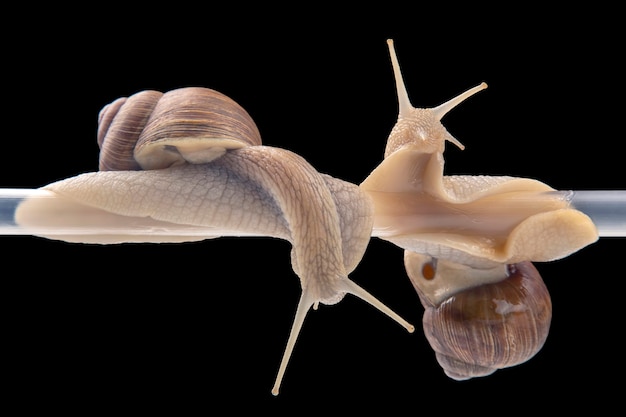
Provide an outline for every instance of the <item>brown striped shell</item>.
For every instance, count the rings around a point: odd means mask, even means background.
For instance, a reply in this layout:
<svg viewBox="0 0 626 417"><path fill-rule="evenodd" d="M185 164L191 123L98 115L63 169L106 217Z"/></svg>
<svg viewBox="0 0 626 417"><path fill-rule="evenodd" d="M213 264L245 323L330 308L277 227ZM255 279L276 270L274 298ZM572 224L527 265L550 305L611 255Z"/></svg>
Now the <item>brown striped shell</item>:
<svg viewBox="0 0 626 417"><path fill-rule="evenodd" d="M158 169L185 163L205 163L217 158L229 149L234 149L249 146L261 145L261 138L257 127L250 115L235 101L223 94L211 89L198 87L187 87L163 93L151 90L141 91L129 97L119 98L103 108L99 114L98 143L100 150L99 170L141 170Z"/></svg>
<svg viewBox="0 0 626 417"><path fill-rule="evenodd" d="M438 362L448 376L456 380L462 380L488 375L499 369L521 364L534 356L543 346L548 335L552 313L552 306L549 293L538 271L531 262L522 262L504 266L504 278L496 283L491 277L488 283L473 285L461 290L451 289L442 301L433 302L431 294L424 290L423 283L441 279L436 272L441 261L433 262L431 257L417 269L417 257L405 257L407 271L424 307L423 326L426 337L435 352ZM469 282L471 273L464 273ZM425 259L430 257L419 255ZM443 284L443 289L449 288Z"/></svg>

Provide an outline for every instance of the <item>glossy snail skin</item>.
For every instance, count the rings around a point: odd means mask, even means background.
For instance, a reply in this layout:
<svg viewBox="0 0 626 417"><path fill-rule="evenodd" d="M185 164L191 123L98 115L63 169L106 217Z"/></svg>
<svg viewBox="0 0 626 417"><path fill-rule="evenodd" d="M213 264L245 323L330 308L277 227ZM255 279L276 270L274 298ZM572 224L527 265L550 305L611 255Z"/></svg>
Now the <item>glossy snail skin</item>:
<svg viewBox="0 0 626 417"><path fill-rule="evenodd" d="M551 301L543 281L530 261L548 261L564 257L596 241L599 235L590 218L547 194L543 201L525 199L525 195L553 191L551 187L536 180L499 176L444 175L444 153L446 140L463 149L463 145L449 133L441 123L442 117L463 100L488 87L483 83L435 108L413 108L404 85L393 43L390 39L389 45L398 94L399 117L388 138L383 161L359 186L371 196L374 203L374 234L405 249L405 267L425 309L423 320L424 331L445 373L456 380L491 374L497 369L522 363L537 353L547 337L551 316Z"/></svg>
<svg viewBox="0 0 626 417"><path fill-rule="evenodd" d="M171 223L205 227L208 234L196 237L200 239L222 236L268 236L286 239L292 244L292 267L301 280L302 292L292 329L272 393L277 394L291 353L307 312L320 303L335 304L348 292L360 297L397 321L409 331L414 331L412 326L348 278L349 274L361 260L370 238L373 220L371 200L358 186L319 173L301 157L287 150L261 145L258 130L245 110L226 96L213 90L193 87L164 93L146 91L114 102L101 112L99 135L101 171L79 175L43 187L59 196L53 202L28 200L19 205L15 221L27 227L53 225L60 213L82 213L81 218L118 225L136 222L150 223L157 228ZM64 240L91 243L116 243L134 241L152 241L150 235L121 235L110 236L68 235ZM176 242L194 239L187 236L159 236L157 242Z"/></svg>
<svg viewBox="0 0 626 417"><path fill-rule="evenodd" d="M393 46L389 41L399 99L399 117L388 138L384 159L360 185L374 200L374 228L376 235L410 251L452 260L462 264L480 266L523 261L549 261L564 257L598 240L598 233L591 219L582 212L567 208L566 202L549 197L542 203L524 201L524 194L555 190L538 180L501 176L444 175L444 158L445 142L449 141L462 148L460 142L451 136L440 121L443 116L465 99L488 87L483 83L432 109L414 108L409 101Z"/></svg>

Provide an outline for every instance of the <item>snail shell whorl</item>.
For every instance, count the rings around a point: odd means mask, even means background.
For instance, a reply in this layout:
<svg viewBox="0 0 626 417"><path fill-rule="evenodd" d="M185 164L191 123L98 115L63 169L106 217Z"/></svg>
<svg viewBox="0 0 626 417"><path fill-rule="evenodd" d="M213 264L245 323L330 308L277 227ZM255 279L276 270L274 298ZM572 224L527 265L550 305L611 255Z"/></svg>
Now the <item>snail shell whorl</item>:
<svg viewBox="0 0 626 417"><path fill-rule="evenodd" d="M508 266L509 277L500 282L481 285L463 291L450 297L435 307L420 297L425 308L423 323L425 334L435 353L438 361L448 376L457 380L462 380L491 374L498 369L512 366L525 362L533 356L542 348L549 331L552 309L549 293L538 272L531 262L522 262Z"/></svg>
<svg viewBox="0 0 626 417"><path fill-rule="evenodd" d="M222 155L226 150L248 146L261 145L261 137L256 125L248 113L237 103L223 94L209 88L189 87L170 91L164 94L160 92L148 90L137 93L127 98L119 98L102 109L99 116L98 141L100 148L100 170L122 170L159 169L187 162L194 163L206 163Z"/></svg>
<svg viewBox="0 0 626 417"><path fill-rule="evenodd" d="M140 170L141 167L134 157L134 148L141 134L156 103L163 94L157 91L148 90L137 93L132 96L119 98L103 108L99 114L99 119L97 139L100 150L99 169L103 171L112 170Z"/></svg>

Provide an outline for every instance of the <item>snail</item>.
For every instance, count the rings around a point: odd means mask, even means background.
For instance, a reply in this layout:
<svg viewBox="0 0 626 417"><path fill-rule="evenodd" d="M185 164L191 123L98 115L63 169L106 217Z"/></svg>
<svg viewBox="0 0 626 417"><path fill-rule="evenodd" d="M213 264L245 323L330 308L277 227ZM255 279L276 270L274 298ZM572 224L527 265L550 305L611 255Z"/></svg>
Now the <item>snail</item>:
<svg viewBox="0 0 626 417"><path fill-rule="evenodd" d="M136 241L178 242L224 236L269 236L289 240L292 245L291 257L293 270L300 278L302 290L291 331L272 391L277 395L288 362L305 317L311 307L317 308L319 303L336 304L348 292L373 305L412 332L414 327L347 277L363 256L371 235L372 206L368 196L358 186L319 173L301 157L287 150L262 145L259 130L249 114L237 103L223 94L209 88L189 87L166 92L146 91L113 102L100 111L98 134L100 150L100 171L79 175L43 187L58 196L52 201L25 200L16 211L16 223L28 226L50 225L59 220L59 213L81 213L81 219L89 214L89 221L107 222L123 229L123 225L140 222L158 229L172 223L204 227L207 232L197 236L105 235L68 235L60 238L70 242L113 243Z"/></svg>
<svg viewBox="0 0 626 417"><path fill-rule="evenodd" d="M536 180L503 176L443 175L445 142L464 148L441 124L442 117L462 101L487 87L485 82L434 108L414 108L409 101L392 40L388 43L394 72L399 104L398 120L389 134L383 160L359 186L372 197L374 205L374 235L391 242L405 250L405 268L425 310L423 325L426 336L446 374L455 379L464 379L489 374L497 369L523 363L536 354L545 342L551 319L551 301L542 279L532 263L562 258L596 241L598 233L591 219L550 194L554 189ZM529 192L541 198L525 199Z"/></svg>

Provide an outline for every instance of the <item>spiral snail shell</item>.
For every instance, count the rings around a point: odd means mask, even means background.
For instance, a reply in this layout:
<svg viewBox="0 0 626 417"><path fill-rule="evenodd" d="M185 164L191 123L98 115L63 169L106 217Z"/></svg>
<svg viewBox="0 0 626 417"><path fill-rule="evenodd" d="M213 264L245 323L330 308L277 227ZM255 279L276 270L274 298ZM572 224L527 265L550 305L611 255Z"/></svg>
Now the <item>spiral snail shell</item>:
<svg viewBox="0 0 626 417"><path fill-rule="evenodd" d="M533 357L543 347L548 335L552 314L552 305L549 293L540 275L534 265L528 261L496 267L485 271L479 271L444 260L438 260L429 256L405 251L406 270L424 308L423 327L425 335L446 375L456 380L461 380L488 375L499 369L521 364ZM459 285L451 285L451 281L459 281Z"/></svg>
<svg viewBox="0 0 626 417"><path fill-rule="evenodd" d="M144 170L164 168L188 162L196 164L209 162L223 155L227 150L250 146L261 145L261 136L255 123L247 112L237 103L227 96L215 90L198 87L188 87L169 91L165 93L149 90L139 92L127 98L119 98L103 108L99 115L97 141L100 148L99 170Z"/></svg>

